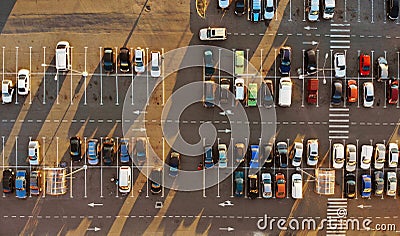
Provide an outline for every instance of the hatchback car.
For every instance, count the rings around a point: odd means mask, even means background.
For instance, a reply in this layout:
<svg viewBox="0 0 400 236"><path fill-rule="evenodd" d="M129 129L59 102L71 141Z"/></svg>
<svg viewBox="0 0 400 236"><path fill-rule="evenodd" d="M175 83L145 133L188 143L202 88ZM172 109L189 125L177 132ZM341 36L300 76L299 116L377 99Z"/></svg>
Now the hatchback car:
<svg viewBox="0 0 400 236"><path fill-rule="evenodd" d="M42 190L42 175L41 171L32 171L30 175L30 191L31 195L39 195Z"/></svg>
<svg viewBox="0 0 400 236"><path fill-rule="evenodd" d="M219 144L218 147L219 157L219 161L218 166L221 168L226 168L227 166L227 148L225 144Z"/></svg>
<svg viewBox="0 0 400 236"><path fill-rule="evenodd" d="M387 89L388 87L387 96L387 102L390 104L397 104L399 95L399 91L398 80L391 78L388 82L388 84Z"/></svg>
<svg viewBox="0 0 400 236"><path fill-rule="evenodd" d="M370 166L372 158L373 150L373 146L371 145L362 145L361 150L360 167L365 170L370 168Z"/></svg>
<svg viewBox="0 0 400 236"><path fill-rule="evenodd" d="M2 184L3 186L3 193L11 193L14 191L15 183L15 175L13 170L11 169L4 169L3 172Z"/></svg>
<svg viewBox="0 0 400 236"><path fill-rule="evenodd" d="M364 82L363 87L363 106L366 107L372 107L374 103L374 87L372 82Z"/></svg>
<svg viewBox="0 0 400 236"><path fill-rule="evenodd" d="M29 70L26 69L22 69L18 71L18 90L17 90L19 95L26 95L29 93L30 89L30 79L29 74L30 74Z"/></svg>
<svg viewBox="0 0 400 236"><path fill-rule="evenodd" d="M396 196L397 188L397 179L396 172L388 172L387 175L387 190L386 195L389 196Z"/></svg>
<svg viewBox="0 0 400 236"><path fill-rule="evenodd" d="M235 161L238 165L239 164L245 160L245 156L246 152L245 149L245 145L242 143L236 143L234 147L234 155Z"/></svg>
<svg viewBox="0 0 400 236"><path fill-rule="evenodd" d="M342 81L338 80L335 80L332 87L332 93L331 104L335 106L339 106L341 104L342 98L342 93L343 89L342 85Z"/></svg>
<svg viewBox="0 0 400 236"><path fill-rule="evenodd" d="M113 161L114 163L115 155L115 145L114 140L113 138L105 137L102 144L102 153L103 161L104 165L112 165Z"/></svg>
<svg viewBox="0 0 400 236"><path fill-rule="evenodd" d="M365 198L369 198L371 196L372 186L371 180L371 176L365 174L361 176L362 178L361 195L361 197Z"/></svg>
<svg viewBox="0 0 400 236"><path fill-rule="evenodd" d="M229 100L231 96L230 95L230 83L229 79L222 78L220 84L220 102L224 104L226 104Z"/></svg>
<svg viewBox="0 0 400 236"><path fill-rule="evenodd" d="M264 80L262 84L261 92L262 94L262 98L261 96L263 106L267 108L271 108L274 104L274 93L273 84L272 80Z"/></svg>
<svg viewBox="0 0 400 236"><path fill-rule="evenodd" d="M388 78L388 64L387 60L383 57L379 57L377 60L377 65L378 71L377 75L378 77L378 81L385 80L389 79Z"/></svg>
<svg viewBox="0 0 400 236"><path fill-rule="evenodd" d="M380 143L377 143L375 148L375 152L374 156L375 160L374 167L375 165L375 169L382 169L384 166L386 152L386 148L384 144Z"/></svg>
<svg viewBox="0 0 400 236"><path fill-rule="evenodd" d="M388 0L388 10L387 15L390 20L397 20L399 16L399 0Z"/></svg>
<svg viewBox="0 0 400 236"><path fill-rule="evenodd" d="M235 3L235 8L234 12L237 16L241 16L245 14L246 13L246 9L245 0L236 0Z"/></svg>
<svg viewBox="0 0 400 236"><path fill-rule="evenodd" d="M347 144L346 147L346 171L350 172L355 171L356 167L357 157L356 150L356 146L352 144Z"/></svg>
<svg viewBox="0 0 400 236"><path fill-rule="evenodd" d="M212 151L212 146L206 146L204 149L204 159L205 167L206 169L211 168L214 166Z"/></svg>
<svg viewBox="0 0 400 236"><path fill-rule="evenodd" d="M177 152L172 152L170 156L169 163L169 176L174 177L178 176L178 175L180 168L180 154Z"/></svg>
<svg viewBox="0 0 400 236"><path fill-rule="evenodd" d="M157 167L153 169L150 174L150 189L152 194L157 194L161 193L162 189L162 184L161 186L162 180L162 167Z"/></svg>
<svg viewBox="0 0 400 236"><path fill-rule="evenodd" d="M89 139L88 141L87 148L87 152L86 154L88 159L88 163L91 165L96 165L99 163L98 152L99 154L99 149L98 140L96 139Z"/></svg>
<svg viewBox="0 0 400 236"><path fill-rule="evenodd" d="M333 144L332 158L333 162L333 168L338 169L343 168L344 164L344 145L340 143L337 143Z"/></svg>
<svg viewBox="0 0 400 236"><path fill-rule="evenodd" d="M122 47L121 49L120 47L119 57L119 61L120 71L123 72L129 72L130 70L131 65L131 61L130 52L128 48L124 47Z"/></svg>
<svg viewBox="0 0 400 236"><path fill-rule="evenodd" d="M274 0L265 0L264 18L264 19L269 20L273 19L275 10L274 5Z"/></svg>
<svg viewBox="0 0 400 236"><path fill-rule="evenodd" d="M82 144L80 137L75 136L70 138L70 156L72 161L81 161L82 157L81 146L81 142Z"/></svg>
<svg viewBox="0 0 400 236"><path fill-rule="evenodd" d="M291 151L292 165L296 167L300 166L302 161L303 151L303 143L301 142L296 142L295 141L294 146Z"/></svg>
<svg viewBox="0 0 400 236"><path fill-rule="evenodd" d="M309 74L315 73L317 71L316 58L316 54L314 50L312 49L308 49L310 50L305 51L304 57L306 70L306 73Z"/></svg>
<svg viewBox="0 0 400 236"><path fill-rule="evenodd" d="M40 146L38 141L32 140L28 143L28 156L30 165L39 165L40 159Z"/></svg>
<svg viewBox="0 0 400 236"><path fill-rule="evenodd" d="M251 159L249 165L250 168L259 168L259 146L257 145L251 145Z"/></svg>
<svg viewBox="0 0 400 236"><path fill-rule="evenodd" d="M359 72L360 76L368 76L370 75L371 65L371 59L370 55L369 55L362 53L359 58Z"/></svg>
<svg viewBox="0 0 400 236"><path fill-rule="evenodd" d="M243 197L244 183L244 172L242 171L235 171L235 196L238 197Z"/></svg>
<svg viewBox="0 0 400 236"><path fill-rule="evenodd" d="M263 192L263 198L272 198L272 178L270 173L262 173L261 177Z"/></svg>
<svg viewBox="0 0 400 236"><path fill-rule="evenodd" d="M285 46L280 49L280 51L281 63L279 69L282 75L287 75L290 73L291 65L291 47L287 46ZM274 0L270 0L272 1Z"/></svg>
<svg viewBox="0 0 400 236"><path fill-rule="evenodd" d="M144 137L138 137L136 140L135 151L135 155L137 159L137 164L141 166L142 165L146 162L147 158L147 148L146 150L147 139Z"/></svg>
<svg viewBox="0 0 400 236"><path fill-rule="evenodd" d="M18 170L16 174L15 183L16 193L16 197L20 199L24 199L27 198L27 191L26 187L27 187L26 181L27 177L27 173L26 170Z"/></svg>
<svg viewBox="0 0 400 236"><path fill-rule="evenodd" d="M11 103L12 101L13 96L15 88L15 86L12 80L2 80L2 102L3 104L7 103Z"/></svg>
<svg viewBox="0 0 400 236"><path fill-rule="evenodd" d="M121 164L122 163L128 163L130 161L129 146L129 139L121 139L119 145L119 149L118 151Z"/></svg>
<svg viewBox="0 0 400 236"><path fill-rule="evenodd" d="M351 103L356 102L357 102L358 98L358 88L356 80L348 80L347 85L347 102Z"/></svg>
<svg viewBox="0 0 400 236"><path fill-rule="evenodd" d="M257 174L253 174L248 176L249 184L249 191L248 195L250 199L254 199L258 197L258 176Z"/></svg>
<svg viewBox="0 0 400 236"><path fill-rule="evenodd" d="M375 171L374 174L374 192L375 196L382 196L384 191L384 175L382 171Z"/></svg>
<svg viewBox="0 0 400 236"><path fill-rule="evenodd" d="M288 146L286 142L278 142L276 145L276 155L279 161L279 166L282 168L286 168L288 165L287 161L288 155L287 157L288 150Z"/></svg>
<svg viewBox="0 0 400 236"><path fill-rule="evenodd" d="M318 140L316 139L309 139L307 142L307 165L311 166L315 166L317 165L319 156L318 155L318 145L319 147Z"/></svg>
<svg viewBox="0 0 400 236"><path fill-rule="evenodd" d="M345 54L343 53L335 53L334 56L334 61L335 77L338 78L342 78L346 76L346 61Z"/></svg>
<svg viewBox="0 0 400 236"><path fill-rule="evenodd" d="M389 143L388 150L388 166L392 168L396 168L398 164L399 155L398 146L396 143Z"/></svg>
<svg viewBox="0 0 400 236"><path fill-rule="evenodd" d="M137 47L134 52L134 58L135 72L138 73L143 73L145 70L145 66L144 62L145 60L145 56L144 49Z"/></svg>
<svg viewBox="0 0 400 236"><path fill-rule="evenodd" d="M102 62L104 71L109 73L114 72L115 64L115 59L114 52L112 48L106 47L103 52L103 60Z"/></svg>
<svg viewBox="0 0 400 236"><path fill-rule="evenodd" d="M347 173L345 177L345 196L348 198L354 198L356 193L356 178L355 174L351 173Z"/></svg>
<svg viewBox="0 0 400 236"><path fill-rule="evenodd" d="M302 195L303 187L302 178L301 174L295 173L292 176L292 198L295 199L299 199L303 198L303 193Z"/></svg>
<svg viewBox="0 0 400 236"><path fill-rule="evenodd" d="M275 197L278 198L285 198L286 196L286 182L285 177L283 173L277 173L275 176Z"/></svg>

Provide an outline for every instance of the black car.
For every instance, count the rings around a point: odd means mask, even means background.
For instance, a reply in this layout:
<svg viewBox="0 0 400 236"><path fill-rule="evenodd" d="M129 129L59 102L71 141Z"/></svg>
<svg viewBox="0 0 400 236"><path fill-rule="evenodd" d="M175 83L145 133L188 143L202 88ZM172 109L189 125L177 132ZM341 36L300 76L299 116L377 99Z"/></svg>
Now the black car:
<svg viewBox="0 0 400 236"><path fill-rule="evenodd" d="M104 48L103 57L103 67L106 73L107 72L113 72L115 67L115 61L114 52L112 48Z"/></svg>
<svg viewBox="0 0 400 236"><path fill-rule="evenodd" d="M11 169L5 169L3 172L3 177L2 181L3 187L3 192L6 193L11 193L14 191L15 185L15 175L13 170Z"/></svg>
<svg viewBox="0 0 400 236"><path fill-rule="evenodd" d="M245 0L236 0L235 5L235 11L234 11L236 15L241 16L245 14L246 10Z"/></svg>
<svg viewBox="0 0 400 236"><path fill-rule="evenodd" d="M332 87L332 93L331 104L335 106L339 106L341 104L342 98L342 92L343 90L342 85L342 81L338 80L335 80Z"/></svg>
<svg viewBox="0 0 400 236"><path fill-rule="evenodd" d="M267 107L268 108L273 106L274 102L274 92L272 80L264 80L262 84L262 100L263 106Z"/></svg>
<svg viewBox="0 0 400 236"><path fill-rule="evenodd" d="M115 155L115 146L114 139L112 138L107 137L103 140L102 147L102 151L103 163L106 165L112 165L113 161L114 163Z"/></svg>
<svg viewBox="0 0 400 236"><path fill-rule="evenodd" d="M287 157L288 151L288 147L286 142L278 142L276 146L276 154L279 161L279 164L281 168L286 168L288 165L288 155Z"/></svg>
<svg viewBox="0 0 400 236"><path fill-rule="evenodd" d="M249 184L249 191L248 195L250 199L254 199L258 197L258 179L257 174L253 174L248 176Z"/></svg>
<svg viewBox="0 0 400 236"><path fill-rule="evenodd" d="M269 143L263 146L263 162L261 162L261 164L268 163L272 163L273 157L272 145L273 144Z"/></svg>
<svg viewBox="0 0 400 236"><path fill-rule="evenodd" d="M152 194L157 194L161 193L162 187L161 185L162 169L163 168L160 167L153 169L151 173L150 174L151 189Z"/></svg>
<svg viewBox="0 0 400 236"><path fill-rule="evenodd" d="M213 54L211 50L205 50L204 53L204 58L205 70L205 74L206 76L210 76L214 74L215 70L213 60Z"/></svg>
<svg viewBox="0 0 400 236"><path fill-rule="evenodd" d="M315 73L317 71L316 58L316 54L314 50L312 49L308 49L310 50L305 51L304 58L305 62L306 72L308 74Z"/></svg>
<svg viewBox="0 0 400 236"><path fill-rule="evenodd" d="M119 57L119 61L120 71L123 72L129 72L131 67L131 63L130 52L128 48L124 47L122 47L121 49L120 47Z"/></svg>
<svg viewBox="0 0 400 236"><path fill-rule="evenodd" d="M399 0L388 0L388 14L387 12L388 17L390 20L394 20L398 19L399 13Z"/></svg>
<svg viewBox="0 0 400 236"><path fill-rule="evenodd" d="M172 177L176 177L178 175L180 167L180 154L176 152L172 152L170 156L169 163L169 175Z"/></svg>
<svg viewBox="0 0 400 236"><path fill-rule="evenodd" d="M285 46L280 49L281 63L279 69L282 75L288 75L290 71L291 67L291 47Z"/></svg>
<svg viewBox="0 0 400 236"><path fill-rule="evenodd" d="M119 145L118 154L119 152L120 162L123 163L128 163L130 161L129 146L129 139L121 139Z"/></svg>
<svg viewBox="0 0 400 236"><path fill-rule="evenodd" d="M375 195L378 196L382 196L384 191L384 175L382 171L375 171L374 174L374 187Z"/></svg>
<svg viewBox="0 0 400 236"><path fill-rule="evenodd" d="M348 198L354 198L356 193L356 178L355 174L351 173L347 173L345 177L345 196Z"/></svg>
<svg viewBox="0 0 400 236"><path fill-rule="evenodd" d="M70 156L72 161L81 161L82 159L81 145L81 141L80 137L75 136L70 138Z"/></svg>
<svg viewBox="0 0 400 236"><path fill-rule="evenodd" d="M229 101L230 95L230 83L229 79L223 78L222 77L220 84L220 102L223 103L227 103Z"/></svg>

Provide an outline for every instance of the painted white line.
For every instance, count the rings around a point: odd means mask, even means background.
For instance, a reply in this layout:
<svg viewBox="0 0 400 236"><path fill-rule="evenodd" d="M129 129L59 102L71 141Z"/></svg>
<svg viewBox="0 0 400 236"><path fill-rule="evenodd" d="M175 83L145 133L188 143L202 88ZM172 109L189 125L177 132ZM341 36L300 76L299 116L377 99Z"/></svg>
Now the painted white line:
<svg viewBox="0 0 400 236"><path fill-rule="evenodd" d="M350 29L330 29L331 32L350 32Z"/></svg>
<svg viewBox="0 0 400 236"><path fill-rule="evenodd" d="M351 47L349 46L336 46L334 45L329 47L332 49L348 49Z"/></svg>
<svg viewBox="0 0 400 236"><path fill-rule="evenodd" d="M333 123L340 122L349 122L348 118L347 120L341 120L331 119L328 121Z"/></svg>
<svg viewBox="0 0 400 236"><path fill-rule="evenodd" d="M349 117L349 114L329 114L330 117Z"/></svg>
<svg viewBox="0 0 400 236"><path fill-rule="evenodd" d="M350 43L350 40L330 40L330 43Z"/></svg>
<svg viewBox="0 0 400 236"><path fill-rule="evenodd" d="M350 137L346 136L329 136L329 139L347 139Z"/></svg>
<svg viewBox="0 0 400 236"><path fill-rule="evenodd" d="M329 128L349 128L349 125L329 125Z"/></svg>
<svg viewBox="0 0 400 236"><path fill-rule="evenodd" d="M336 23L332 23L329 25L334 26L344 26L342 27L346 26L350 26L350 24L348 23L344 24Z"/></svg>
<svg viewBox="0 0 400 236"><path fill-rule="evenodd" d="M345 38L349 38L352 36L350 35L329 35L329 37Z"/></svg>
<svg viewBox="0 0 400 236"><path fill-rule="evenodd" d="M347 133L348 135L349 131L347 130L329 130L329 133L342 134L346 134Z"/></svg>

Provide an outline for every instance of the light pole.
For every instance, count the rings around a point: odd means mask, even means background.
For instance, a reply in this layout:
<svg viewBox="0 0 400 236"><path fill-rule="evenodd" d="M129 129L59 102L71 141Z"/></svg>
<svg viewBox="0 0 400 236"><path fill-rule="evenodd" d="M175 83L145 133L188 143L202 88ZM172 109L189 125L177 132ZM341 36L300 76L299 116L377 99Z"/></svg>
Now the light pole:
<svg viewBox="0 0 400 236"><path fill-rule="evenodd" d="M325 67L327 59L329 55L328 53L325 53L325 58L323 66L323 84L326 84L325 71Z"/></svg>

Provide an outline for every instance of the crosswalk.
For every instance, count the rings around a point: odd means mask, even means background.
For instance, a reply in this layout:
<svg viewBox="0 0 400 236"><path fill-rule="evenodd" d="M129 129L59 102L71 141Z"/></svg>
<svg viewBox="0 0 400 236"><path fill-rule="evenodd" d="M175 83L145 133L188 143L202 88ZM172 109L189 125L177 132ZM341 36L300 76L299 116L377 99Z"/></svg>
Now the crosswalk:
<svg viewBox="0 0 400 236"><path fill-rule="evenodd" d="M347 139L349 138L348 133L349 135L349 122L350 124L349 115L349 108L329 108L329 139Z"/></svg>
<svg viewBox="0 0 400 236"><path fill-rule="evenodd" d="M326 235L329 236L345 236L346 234L346 230L347 226L346 223L346 219L348 214L347 209L347 199L343 198L328 198L327 207L327 219L330 219L331 224L328 224L327 230L326 231Z"/></svg>
<svg viewBox="0 0 400 236"><path fill-rule="evenodd" d="M330 49L346 49L350 48L350 36L351 38L350 31L350 24L348 23L341 24L339 23L331 23L330 34Z"/></svg>

